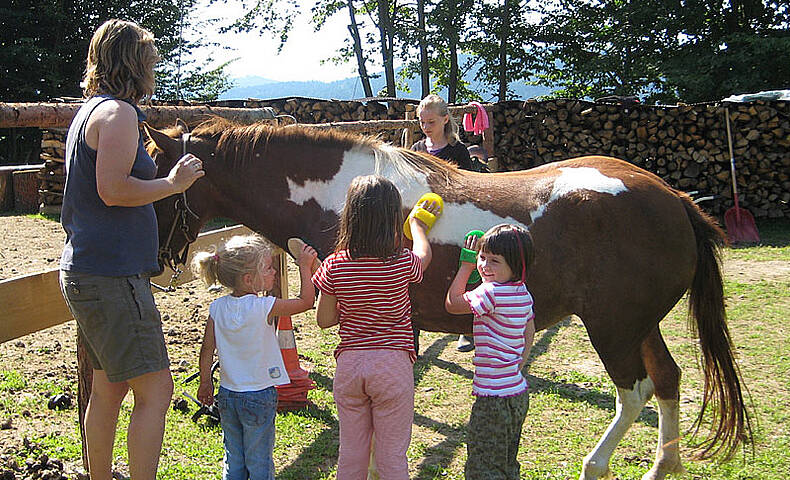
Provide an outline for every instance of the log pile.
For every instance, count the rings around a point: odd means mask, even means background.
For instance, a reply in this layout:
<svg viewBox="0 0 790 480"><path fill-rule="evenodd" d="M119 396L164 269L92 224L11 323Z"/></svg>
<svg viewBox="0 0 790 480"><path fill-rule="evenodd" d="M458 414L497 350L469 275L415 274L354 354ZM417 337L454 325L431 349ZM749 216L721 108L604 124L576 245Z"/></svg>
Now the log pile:
<svg viewBox="0 0 790 480"><path fill-rule="evenodd" d="M65 180L65 174L64 155L66 130L58 129L44 130L42 134L41 153L40 158L44 165L38 173L38 177L40 181L38 193L40 202L39 213L50 215L59 214L62 203Z"/></svg>
<svg viewBox="0 0 790 480"><path fill-rule="evenodd" d="M790 217L790 101L756 102L747 104L725 103L667 106L621 105L562 99L548 101L502 102L493 106L496 153L501 170L519 170L558 160L587 155L605 155L621 158L657 174L675 188L685 191L698 191L698 196L715 195L714 200L701 204L708 212L719 215L732 206L731 180L725 114L725 108L729 108L741 206L747 208L757 217Z"/></svg>
<svg viewBox="0 0 790 480"><path fill-rule="evenodd" d="M407 105L419 103L415 100L399 99L370 99L366 101L359 101L327 100L303 98L285 98L270 100L245 100L245 106L257 108L268 106L274 108L279 115L288 115L294 117L297 123L317 124L383 120L404 120ZM379 130L372 127L366 131L358 131L362 133L377 136L384 141L400 144L401 130Z"/></svg>
<svg viewBox="0 0 790 480"><path fill-rule="evenodd" d="M709 213L720 215L733 205L724 109L729 107L741 205L758 217L790 217L790 102L777 101L742 104L707 104L667 106L624 105L564 99L540 101L531 100L511 101L489 105L494 131L494 152L499 170L521 170L553 161L592 154L612 156L629 161L658 175L679 190L700 192L694 196L716 196L700 205ZM269 100L239 100L214 102L213 107L253 108L272 107L277 115L292 116L297 123L323 124L383 120L403 120L418 101L402 99L370 99L363 101L343 101L300 98L285 98ZM63 178L62 164L63 132L53 130L45 135L42 145L41 203L59 209ZM385 141L400 144L402 130L377 130L375 125L361 131L357 125L348 125L353 131L378 136ZM467 143L482 143L482 138L462 133L462 140ZM417 134L412 141L417 141L422 135Z"/></svg>

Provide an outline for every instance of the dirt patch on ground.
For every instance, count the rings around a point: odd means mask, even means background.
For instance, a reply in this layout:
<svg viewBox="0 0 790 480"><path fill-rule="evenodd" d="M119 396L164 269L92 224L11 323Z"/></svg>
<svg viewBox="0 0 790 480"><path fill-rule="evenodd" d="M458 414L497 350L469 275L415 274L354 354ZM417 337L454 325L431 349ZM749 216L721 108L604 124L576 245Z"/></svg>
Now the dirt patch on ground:
<svg viewBox="0 0 790 480"><path fill-rule="evenodd" d="M742 283L755 283L761 281L790 281L790 262L778 260L759 262L734 259L729 259L724 262L723 271L725 278Z"/></svg>
<svg viewBox="0 0 790 480"><path fill-rule="evenodd" d="M35 439L60 432L73 431L77 416L76 411L76 323L68 322L0 345L0 370L20 372L28 385L39 384L34 393L11 395L10 401L17 405L0 403L0 473L9 465L14 455L35 452ZM0 216L0 281L57 268L65 237L63 230L59 223L42 219L20 216ZM176 373L197 371L198 352L209 303L214 296L195 281L178 287L175 293L157 296L157 303L163 316L163 324L172 370ZM50 414L30 413L39 410L25 406L44 404L63 388L72 396L74 405L65 411L45 411ZM58 471L57 462L49 459L42 464L21 465L16 478L35 478L41 478L42 471ZM82 465L65 463L61 468L68 478L77 478ZM21 414L8 415L8 411L21 411ZM51 474L52 479L62 478Z"/></svg>

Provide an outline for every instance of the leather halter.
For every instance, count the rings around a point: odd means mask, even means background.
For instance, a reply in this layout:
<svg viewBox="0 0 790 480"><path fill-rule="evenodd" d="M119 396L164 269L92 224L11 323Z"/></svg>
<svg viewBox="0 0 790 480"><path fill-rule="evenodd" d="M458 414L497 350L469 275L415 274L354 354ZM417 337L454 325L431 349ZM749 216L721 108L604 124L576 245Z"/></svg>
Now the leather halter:
<svg viewBox="0 0 790 480"><path fill-rule="evenodd" d="M180 198L176 198L174 203L175 213L166 240L160 247L158 253L158 258L160 262L169 266L174 273L174 277L181 273L180 265L186 265L189 247L190 244L196 240L197 236L190 235L188 223L188 215L198 220L200 218L190 207L187 201L186 191L179 193ZM170 244L177 229L183 234L187 242L180 252L172 252ZM185 132L182 136L182 156L186 155L188 147L190 134Z"/></svg>

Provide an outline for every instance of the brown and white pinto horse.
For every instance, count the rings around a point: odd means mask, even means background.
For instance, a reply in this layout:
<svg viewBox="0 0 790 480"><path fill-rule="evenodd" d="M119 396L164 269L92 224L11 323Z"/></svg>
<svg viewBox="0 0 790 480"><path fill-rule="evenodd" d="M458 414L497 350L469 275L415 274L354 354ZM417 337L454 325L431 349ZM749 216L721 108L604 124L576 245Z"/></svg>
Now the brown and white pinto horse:
<svg viewBox="0 0 790 480"><path fill-rule="evenodd" d="M657 397L659 417L658 444L655 463L642 479L659 479L670 473L683 471L679 454L679 371L660 334L659 323L688 290L690 309L702 351L705 391L697 428L706 409L712 411L712 427L699 456L731 455L742 442L751 440L751 429L726 323L717 247L725 239L719 227L684 194L674 190L658 177L621 160L597 156L572 159L518 172L487 174L462 171L445 162L364 137L298 127L237 126L218 118L198 127L187 139L177 127L165 133L147 128L155 149L160 175L165 175L186 149L202 159L206 174L187 191L187 202L197 216L183 215L189 235L168 235L177 220L174 196L156 203L162 244L170 236L165 249L174 259L205 221L219 215L247 225L284 249L289 237L302 237L324 256L331 252L348 183L358 175L377 173L390 178L402 192L404 213L424 193L432 191L444 197L444 214L429 234L435 256L422 284L411 290L414 323L422 329L458 333L471 331L471 316L450 316L444 309L444 295L457 267L459 250L466 232L506 222L520 224L531 230L537 258L527 277L534 298L537 330L546 329L572 313L581 317L592 343L617 388L616 416L594 449L584 460L580 479L596 479L610 474L608 466L612 452L653 394Z"/></svg>

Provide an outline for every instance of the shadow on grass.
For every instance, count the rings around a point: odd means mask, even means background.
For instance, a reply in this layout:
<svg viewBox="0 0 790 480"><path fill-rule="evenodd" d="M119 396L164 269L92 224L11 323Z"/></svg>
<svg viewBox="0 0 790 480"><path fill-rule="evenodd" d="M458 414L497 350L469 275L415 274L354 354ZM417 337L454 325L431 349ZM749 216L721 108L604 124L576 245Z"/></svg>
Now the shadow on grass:
<svg viewBox="0 0 790 480"><path fill-rule="evenodd" d="M316 420L323 422L326 426L320 434L307 446L301 452L293 461L278 473L277 478L298 480L318 478L328 473L337 463L337 457L339 441L339 424L337 419L330 410L310 403L306 408L292 412L293 415Z"/></svg>
<svg viewBox="0 0 790 480"><path fill-rule="evenodd" d="M730 247L734 249L747 249L756 246L762 246L783 247L790 246L790 219L764 219L755 221L760 240L759 244L735 244ZM724 221L719 224L724 228Z"/></svg>
<svg viewBox="0 0 790 480"><path fill-rule="evenodd" d="M444 440L426 449L421 462L417 468L418 472L415 479L420 480L435 479L440 471L448 467L455 457L457 448L464 443L466 432L466 425L455 427L415 412L414 420L415 424L432 430L444 436ZM469 379L473 378L473 372L456 364L438 358L445 349L458 338L457 334L448 334L434 341L424 352L420 357L415 365L415 385L419 384L424 375L432 365L448 372Z"/></svg>
<svg viewBox="0 0 790 480"><path fill-rule="evenodd" d="M564 399L574 402L585 402L592 406L614 412L616 409L614 396L582 387L574 383L566 383L556 382L537 377L528 373L529 366L539 357L547 352L552 339L556 336L560 328L569 326L572 322L572 317L567 317L555 325L545 330L540 338L533 346L528 364L524 372L530 386L530 393L547 392L555 393ZM658 426L658 416L656 411L645 406L636 421L655 428Z"/></svg>
<svg viewBox="0 0 790 480"><path fill-rule="evenodd" d="M330 410L311 404L306 408L292 414L321 421L327 426L310 445L303 450L298 457L278 474L278 478L289 479L317 478L328 473L336 465L339 440L339 422ZM443 436L444 440L426 449L422 460L418 467L415 479L420 480L434 479L453 462L459 449L465 442L467 425L454 426L415 412L414 424L429 429ZM592 406L612 412L616 410L614 396L568 383L555 382L527 374L531 393L550 392L572 402L584 402ZM468 379L473 378L473 372L456 364L437 358L457 338L457 334L448 334L434 341L423 353L414 366L415 385L419 383L429 368L433 366ZM571 319L567 318L543 332L531 351L530 364L547 352L550 344L561 328L571 324ZM655 428L658 423L657 412L645 407L636 421ZM322 390L332 391L332 378L313 371L310 376Z"/></svg>
<svg viewBox="0 0 790 480"><path fill-rule="evenodd" d="M440 471L449 467L456 454L458 447L464 444L465 435L467 430L466 425L456 427L440 422L415 412L414 424L430 429L444 436L444 440L433 446L426 449L422 461L418 467L418 473L415 479L422 480L435 479Z"/></svg>
<svg viewBox="0 0 790 480"><path fill-rule="evenodd" d="M473 379L473 372L454 363L439 359L439 355L457 338L457 334L448 334L433 342L418 359L414 367L415 385L419 384L427 370L432 366L435 366L454 374L462 376L468 379Z"/></svg>

